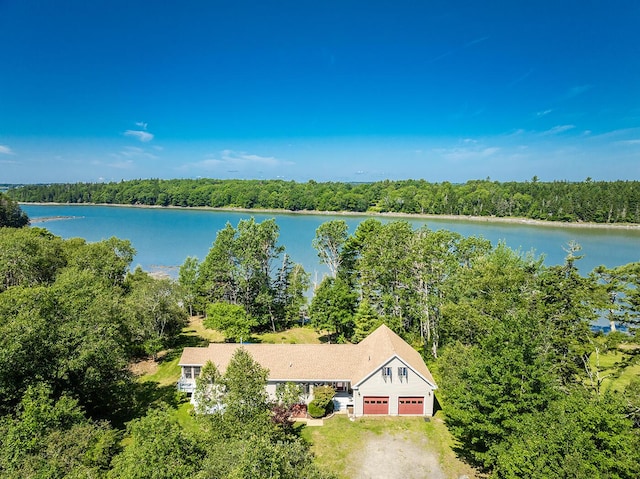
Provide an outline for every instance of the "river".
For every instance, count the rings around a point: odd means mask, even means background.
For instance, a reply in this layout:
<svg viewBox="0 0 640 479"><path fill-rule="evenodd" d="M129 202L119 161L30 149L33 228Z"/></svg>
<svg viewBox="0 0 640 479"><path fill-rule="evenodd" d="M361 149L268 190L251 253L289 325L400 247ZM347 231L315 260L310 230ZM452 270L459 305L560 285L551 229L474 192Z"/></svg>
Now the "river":
<svg viewBox="0 0 640 479"><path fill-rule="evenodd" d="M194 256L202 260L206 255L218 231L228 222L236 226L239 220L253 216L258 221L274 217L280 229L280 242L294 261L302 264L313 277L320 277L327 271L319 262L311 243L317 227L323 222L338 218L346 221L351 233L366 216L324 215L222 211L192 209L123 207L119 206L22 204L22 208L32 220L33 226L45 227L53 233L64 238L81 237L91 241L98 241L113 236L130 240L137 252L132 266L140 265L146 271L164 271L173 276L177 276L177 269L187 256ZM542 226L529 224L462 220L376 217L384 222L396 219L407 219L415 228L426 224L432 230L447 229L468 236L482 236L494 244L503 240L510 248L524 252L534 251L536 255L544 255L546 265L561 264L566 254L564 249L570 241L577 241L582 247L583 259L577 263L584 275L600 264L610 267L640 260L640 229L600 228L575 228L564 226Z"/></svg>

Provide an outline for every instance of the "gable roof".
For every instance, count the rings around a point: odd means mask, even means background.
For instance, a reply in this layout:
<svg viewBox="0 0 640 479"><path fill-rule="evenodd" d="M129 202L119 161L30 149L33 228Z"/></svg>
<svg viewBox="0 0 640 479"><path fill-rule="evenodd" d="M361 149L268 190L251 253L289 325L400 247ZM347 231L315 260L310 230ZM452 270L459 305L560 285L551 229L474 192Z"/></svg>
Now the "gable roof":
<svg viewBox="0 0 640 479"><path fill-rule="evenodd" d="M207 347L186 347L179 362L180 366L200 366L211 360L223 375L234 352L240 347L245 348L257 363L269 370L269 380L274 381L350 381L355 387L393 357L398 357L435 388L435 382L420 354L389 328L383 324L358 344L248 344L212 343Z"/></svg>
<svg viewBox="0 0 640 479"><path fill-rule="evenodd" d="M366 352L367 356L370 360L361 362L361 369L358 374L359 379L352 384L356 385L360 383L369 376L374 369L386 362L394 356L399 358L434 387L437 387L433 378L423 359L419 353L399 336L384 324L383 324L357 345L361 349L361 353Z"/></svg>

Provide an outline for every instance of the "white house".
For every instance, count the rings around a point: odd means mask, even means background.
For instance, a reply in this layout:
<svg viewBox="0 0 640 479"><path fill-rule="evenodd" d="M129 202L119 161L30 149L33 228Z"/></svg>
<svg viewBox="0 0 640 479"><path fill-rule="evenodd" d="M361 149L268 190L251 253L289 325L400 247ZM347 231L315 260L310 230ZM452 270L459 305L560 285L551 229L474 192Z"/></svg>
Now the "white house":
<svg viewBox="0 0 640 479"><path fill-rule="evenodd" d="M364 415L409 415L432 416L434 411L434 392L437 388L432 376L419 353L386 326L382 325L359 344L247 344L212 343L207 347L185 348L179 363L182 369L182 375L177 388L191 394L195 389L195 380L206 361L212 361L223 375L235 350L240 347L245 348L260 365L269 370L267 390L271 397L275 397L275 390L279 383L293 382L303 385L307 404L313 397L313 387L330 384L338 391L334 400L337 409L344 410L357 417Z"/></svg>

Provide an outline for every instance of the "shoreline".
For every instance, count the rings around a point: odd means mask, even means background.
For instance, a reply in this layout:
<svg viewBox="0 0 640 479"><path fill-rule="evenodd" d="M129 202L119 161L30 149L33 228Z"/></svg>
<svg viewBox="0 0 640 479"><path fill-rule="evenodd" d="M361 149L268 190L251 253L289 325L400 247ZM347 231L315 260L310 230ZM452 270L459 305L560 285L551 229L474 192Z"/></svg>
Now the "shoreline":
<svg viewBox="0 0 640 479"><path fill-rule="evenodd" d="M392 212L364 212L301 210L295 211L280 209L243 208L230 207L186 206L132 205L128 204L86 203L25 202L18 203L45 206L49 205L60 206L100 206L157 209L178 209L227 212L235 212L269 214L324 216L343 216L373 218L378 217L382 218L427 219L468 222L497 223L565 228L606 229L640 230L640 224L634 223L615 224L586 222L586 223L554 221L547 221L527 218L511 217L453 215L444 215ZM69 217L50 217L34 221L43 222L61 219L65 219Z"/></svg>

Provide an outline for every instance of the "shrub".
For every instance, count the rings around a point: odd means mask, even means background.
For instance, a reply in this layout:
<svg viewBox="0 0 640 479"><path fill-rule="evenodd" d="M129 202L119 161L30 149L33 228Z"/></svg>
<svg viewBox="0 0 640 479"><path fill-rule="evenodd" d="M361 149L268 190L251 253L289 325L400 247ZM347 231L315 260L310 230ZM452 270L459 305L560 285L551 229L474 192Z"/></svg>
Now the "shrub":
<svg viewBox="0 0 640 479"><path fill-rule="evenodd" d="M334 411L333 397L335 396L335 390L330 386L315 387L313 392L314 398L310 403L308 407L308 413L314 418L319 418L331 413Z"/></svg>
<svg viewBox="0 0 640 479"><path fill-rule="evenodd" d="M308 413L311 417L316 418L321 418L326 414L325 407L319 405L316 401L317 400L313 400L309 403L308 408Z"/></svg>

